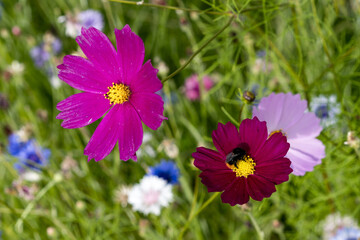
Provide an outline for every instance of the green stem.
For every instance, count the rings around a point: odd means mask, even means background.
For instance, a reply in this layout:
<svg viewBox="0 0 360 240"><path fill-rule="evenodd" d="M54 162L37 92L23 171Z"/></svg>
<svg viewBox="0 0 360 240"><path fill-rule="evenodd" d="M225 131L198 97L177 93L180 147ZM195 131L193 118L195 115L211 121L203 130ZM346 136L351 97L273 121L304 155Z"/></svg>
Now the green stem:
<svg viewBox="0 0 360 240"><path fill-rule="evenodd" d="M40 190L36 196L27 206L23 212L20 217L17 221L15 225L16 229L20 232L22 231L23 223L23 222L32 210L34 207L37 201L41 199L47 192L50 189L57 183L61 181L62 179L61 175L57 173L58 174L55 174L53 179L42 189Z"/></svg>
<svg viewBox="0 0 360 240"><path fill-rule="evenodd" d="M105 13L108 19L109 24L111 29L114 29L115 27L115 22L112 14L110 5L108 0L103 0L102 3L103 1L104 10L105 8Z"/></svg>
<svg viewBox="0 0 360 240"><path fill-rule="evenodd" d="M214 11L202 10L191 9L179 7L164 5L155 4L142 2L138 1L117 0L116 0L110 0L108 1L122 3L127 4L141 6L145 6L154 7L172 10L180 10L190 12L204 13L214 15L227 15L229 16L234 15L230 12L218 12Z"/></svg>
<svg viewBox="0 0 360 240"><path fill-rule="evenodd" d="M171 74L164 79L163 78L162 83L166 82L168 80L173 77L185 68L186 68L188 64L192 61L194 57L198 54L211 42L217 37L230 25L233 20L235 16L233 15L225 25L212 37L208 40L195 52L193 54L186 62L186 63L179 68Z"/></svg>
<svg viewBox="0 0 360 240"><path fill-rule="evenodd" d="M259 240L264 240L264 232L262 231L261 230L256 220L252 214L251 212L247 212L247 214L249 217L258 235Z"/></svg>
<svg viewBox="0 0 360 240"><path fill-rule="evenodd" d="M189 226L192 220L204 209L222 192L216 192L200 207L198 211L195 212L195 214L191 214L191 212L187 221L183 227L179 235L178 240L180 240L182 239L185 232Z"/></svg>

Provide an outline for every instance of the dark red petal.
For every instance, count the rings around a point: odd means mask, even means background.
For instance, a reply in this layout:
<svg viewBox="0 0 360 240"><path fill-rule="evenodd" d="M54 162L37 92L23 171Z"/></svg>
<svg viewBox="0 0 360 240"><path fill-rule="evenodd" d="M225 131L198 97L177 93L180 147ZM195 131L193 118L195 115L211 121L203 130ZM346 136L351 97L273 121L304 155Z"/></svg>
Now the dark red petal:
<svg viewBox="0 0 360 240"><path fill-rule="evenodd" d="M255 159L256 163L256 164L260 164L262 162L271 160L284 157L287 153L289 149L290 145L287 141L286 137L282 135L282 133L278 132L280 133L274 133L265 143L262 147L253 157Z"/></svg>
<svg viewBox="0 0 360 240"><path fill-rule="evenodd" d="M251 175L247 177L246 183L247 189L250 196L255 200L260 201L265 197L270 197L276 190L274 183L273 183L262 177L255 175Z"/></svg>
<svg viewBox="0 0 360 240"><path fill-rule="evenodd" d="M218 171L204 171L199 175L202 180L200 181L208 188L208 192L215 192L224 191L228 185L230 185L232 182L236 177L235 173L230 170L231 171L225 170L220 170Z"/></svg>
<svg viewBox="0 0 360 240"><path fill-rule="evenodd" d="M221 196L222 202L227 203L228 203L232 206L233 206L237 204L244 204L248 202L249 200L249 196L248 192L246 188L245 178L243 177L239 177L241 178L236 178L232 183L232 184L228 186Z"/></svg>
<svg viewBox="0 0 360 240"><path fill-rule="evenodd" d="M289 159L285 158L279 158L274 160L270 161L263 162L255 167L255 174L261 176L274 183L275 184L279 184L283 182L288 181L289 177L289 174L293 171L290 166L291 165L291 161Z"/></svg>
<svg viewBox="0 0 360 240"><path fill-rule="evenodd" d="M268 136L267 128L266 126L266 122L260 122L257 117L252 118L254 119L246 119L242 121L239 130L240 138L240 142L248 144L249 148L248 154L252 157L253 157L262 146L265 142Z"/></svg>
<svg viewBox="0 0 360 240"><path fill-rule="evenodd" d="M216 148L219 152L225 156L238 146L240 142L238 130L237 129L232 123L229 122L224 125L222 123L218 123L218 127L217 129L213 131L212 136L213 142Z"/></svg>
<svg viewBox="0 0 360 240"><path fill-rule="evenodd" d="M194 165L201 170L225 170L230 169L228 170L233 171L226 166L224 157L219 153L216 151L202 147L200 147L196 149L197 151L192 154L192 156L195 160Z"/></svg>

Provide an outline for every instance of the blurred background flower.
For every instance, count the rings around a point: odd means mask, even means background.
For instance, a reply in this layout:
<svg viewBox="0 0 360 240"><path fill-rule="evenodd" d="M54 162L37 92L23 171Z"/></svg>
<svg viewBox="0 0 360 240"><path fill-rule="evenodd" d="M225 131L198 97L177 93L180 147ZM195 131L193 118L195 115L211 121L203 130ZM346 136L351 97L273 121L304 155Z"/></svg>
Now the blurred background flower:
<svg viewBox="0 0 360 240"><path fill-rule="evenodd" d="M162 161L158 164L154 166L149 168L149 172L148 175L152 175L157 176L167 181L167 183L172 184L176 184L178 183L179 173L180 175L179 170L175 163L172 161L160 160Z"/></svg>
<svg viewBox="0 0 360 240"><path fill-rule="evenodd" d="M324 128L332 125L336 123L337 121L337 116L340 112L340 105L337 101L335 95L328 96L320 95L320 96L313 98L310 105L311 109L316 115L318 117L321 119L321 124Z"/></svg>
<svg viewBox="0 0 360 240"><path fill-rule="evenodd" d="M65 33L66 35L74 38L80 35L82 27L89 28L89 27L93 27L101 31L103 30L104 26L104 22L102 14L98 11L91 9L87 9L89 10L82 11L77 14L74 16L70 13L69 13L65 16L61 16L58 18L58 22L63 23L65 23Z"/></svg>
<svg viewBox="0 0 360 240"><path fill-rule="evenodd" d="M133 210L141 212L147 215L151 213L155 215L160 215L160 212L163 207L167 207L172 202L173 198L172 190L172 186L168 184L165 180L156 176L144 176L140 183L133 186L128 195L128 202L133 206Z"/></svg>
<svg viewBox="0 0 360 240"><path fill-rule="evenodd" d="M199 79L199 77L197 74L193 74L185 80L185 94L188 99L192 101L200 99L201 93L200 82L201 80L205 91L208 91L213 87L214 83L214 82L211 77L206 75L201 78L203 79Z"/></svg>

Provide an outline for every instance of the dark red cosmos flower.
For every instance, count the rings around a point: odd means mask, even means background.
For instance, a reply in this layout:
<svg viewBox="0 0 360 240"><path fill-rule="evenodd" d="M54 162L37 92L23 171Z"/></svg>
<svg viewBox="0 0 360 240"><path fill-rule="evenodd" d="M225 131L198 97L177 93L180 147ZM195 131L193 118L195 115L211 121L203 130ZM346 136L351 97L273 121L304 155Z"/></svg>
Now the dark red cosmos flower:
<svg viewBox="0 0 360 240"><path fill-rule="evenodd" d="M285 136L280 132L272 134L269 138L267 129L266 122L261 122L256 118L243 120L238 131L233 124L229 122L225 125L219 123L217 130L213 131L212 138L217 151L201 147L197 148L196 152L191 155L195 158L194 165L202 171L200 177L203 184L207 186L209 192L223 192L221 198L224 203L229 203L232 207L236 204L246 204L249 200L249 196L255 200L260 201L265 197L270 197L272 193L276 191L275 185L285 182L289 179L288 175L293 171L290 167L291 161L284 157L287 153L290 146Z"/></svg>

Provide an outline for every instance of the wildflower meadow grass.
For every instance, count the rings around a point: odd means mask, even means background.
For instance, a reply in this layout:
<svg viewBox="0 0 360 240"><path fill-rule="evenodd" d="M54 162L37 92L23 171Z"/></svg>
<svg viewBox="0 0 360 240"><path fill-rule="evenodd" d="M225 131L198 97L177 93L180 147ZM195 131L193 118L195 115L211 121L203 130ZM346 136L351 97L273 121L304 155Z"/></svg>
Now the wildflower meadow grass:
<svg viewBox="0 0 360 240"><path fill-rule="evenodd" d="M191 1L173 0L147 0L143 1L121 0L0 0L0 239L255 239L266 240L303 239L360 239L360 2L356 0L331 1L327 0L252 0L230 1L206 0ZM65 101L69 96L86 96L78 100Z"/></svg>

